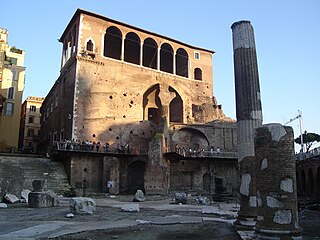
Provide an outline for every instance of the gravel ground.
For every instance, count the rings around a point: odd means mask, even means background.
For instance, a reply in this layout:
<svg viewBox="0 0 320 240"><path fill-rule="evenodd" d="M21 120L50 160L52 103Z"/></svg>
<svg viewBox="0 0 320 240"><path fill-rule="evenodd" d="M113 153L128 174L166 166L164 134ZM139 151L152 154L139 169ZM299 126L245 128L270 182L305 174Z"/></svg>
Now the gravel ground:
<svg viewBox="0 0 320 240"><path fill-rule="evenodd" d="M145 220L153 217L177 215L185 216L206 217L213 217L212 214L202 214L199 212L180 212L165 210L159 211L147 208L141 208L139 212L130 213L121 211L119 208L97 206L97 212L91 215L77 215L70 219L65 217L69 210L67 201L61 203L59 207L43 208L39 209L35 208L28 208L26 203L12 204L8 204L8 208L0 208L0 235L26 228L33 226L37 223L39 224L50 221L90 222L101 221L116 221L135 220L140 219ZM142 240L149 239L147 240L183 239L187 240L196 239L202 240L207 239L216 239L235 240L240 239L233 227L229 224L218 222L203 222L205 223L193 224L152 225L150 224L140 225L133 227L117 229L119 228L104 230L98 230L67 235L55 239L85 239L98 240L103 239ZM299 212L300 224L303 229L303 239L307 240L316 239L320 239L320 211L303 210ZM127 201L132 199L130 196L117 198L118 201ZM149 201L159 199L146 199Z"/></svg>

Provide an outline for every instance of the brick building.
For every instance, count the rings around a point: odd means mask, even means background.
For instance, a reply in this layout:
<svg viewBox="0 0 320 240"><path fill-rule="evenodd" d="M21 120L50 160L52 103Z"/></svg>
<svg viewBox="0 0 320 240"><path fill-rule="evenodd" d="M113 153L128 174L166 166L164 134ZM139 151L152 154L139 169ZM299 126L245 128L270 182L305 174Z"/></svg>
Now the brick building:
<svg viewBox="0 0 320 240"><path fill-rule="evenodd" d="M41 110L42 116L41 123L40 144L43 152L50 152L56 142L67 140L74 142L89 141L102 144L109 143L109 153L125 149L126 154L112 155L108 153L99 153L70 152L61 157L65 162L71 185L77 185L86 179L90 191L107 191L119 193L143 188L147 193L162 193L177 187L181 189L205 189L212 192L216 183L227 192L232 192L238 183L236 151L236 126L233 120L225 116L213 93L213 70L212 61L213 51L197 47L84 10L78 8L60 38L62 45L62 55L60 75L43 102ZM207 152L213 147L221 149L220 158L207 155L198 156L199 151ZM106 180L115 183L110 188L106 189ZM223 154L230 157L223 158ZM192 154L190 150L198 153Z"/></svg>
<svg viewBox="0 0 320 240"><path fill-rule="evenodd" d="M40 126L40 120L41 116L40 111L41 106L44 99L43 97L39 97L29 96L23 103L21 109L20 127L19 138L19 149L23 152L33 152L33 153L37 152L38 146Z"/></svg>

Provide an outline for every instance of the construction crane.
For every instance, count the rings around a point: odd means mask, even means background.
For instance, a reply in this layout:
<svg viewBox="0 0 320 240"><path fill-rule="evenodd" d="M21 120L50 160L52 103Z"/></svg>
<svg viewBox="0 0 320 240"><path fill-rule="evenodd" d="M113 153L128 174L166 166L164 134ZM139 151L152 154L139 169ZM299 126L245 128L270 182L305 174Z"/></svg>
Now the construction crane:
<svg viewBox="0 0 320 240"><path fill-rule="evenodd" d="M303 134L302 127L302 111L298 110L298 115L295 117L291 119L283 125L286 125L296 120L297 118L299 121L300 136L301 144L300 142L301 147L301 150L299 151L304 152Z"/></svg>

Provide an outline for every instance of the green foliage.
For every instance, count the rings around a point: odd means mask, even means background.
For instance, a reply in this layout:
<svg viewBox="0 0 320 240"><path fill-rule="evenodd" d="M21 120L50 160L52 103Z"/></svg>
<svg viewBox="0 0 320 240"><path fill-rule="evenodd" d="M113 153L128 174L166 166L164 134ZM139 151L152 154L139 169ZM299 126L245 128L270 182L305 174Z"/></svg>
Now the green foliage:
<svg viewBox="0 0 320 240"><path fill-rule="evenodd" d="M14 46L10 48L10 51L14 53L22 54L22 50L17 48Z"/></svg>
<svg viewBox="0 0 320 240"><path fill-rule="evenodd" d="M320 135L315 133L310 133L304 132L306 133L302 134L303 143L306 144L306 145L307 153L311 147L313 143L318 142L320 142ZM294 140L297 144L301 144L301 135Z"/></svg>

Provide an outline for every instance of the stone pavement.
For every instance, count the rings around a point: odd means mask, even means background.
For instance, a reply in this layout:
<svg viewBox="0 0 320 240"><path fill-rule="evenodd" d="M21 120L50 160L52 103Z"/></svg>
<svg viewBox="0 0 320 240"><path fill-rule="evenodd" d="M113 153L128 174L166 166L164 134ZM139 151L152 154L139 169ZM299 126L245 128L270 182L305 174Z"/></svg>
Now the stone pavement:
<svg viewBox="0 0 320 240"><path fill-rule="evenodd" d="M119 210L124 204L133 203L128 201L126 202L120 201L116 198L99 198L95 199L97 206L97 212L101 212L91 215L78 217L78 214L72 219L65 218L65 214L69 211L69 198L60 198L60 207L37 209L24 208L22 207L17 208L9 206L7 209L0 209L1 216L0 219L0 240L5 239L19 240L24 239L47 239L59 237L68 234L103 229L107 229L131 227L144 224L163 225L201 223L215 221L224 222L231 225L235 220L236 214L238 207L234 204L221 203L210 206L198 205L187 205L170 204L170 199L162 199L151 201L139 202L140 212L145 212L148 214L126 213L120 213ZM123 216L116 219L114 215L123 215ZM26 221L22 221L24 217Z"/></svg>

